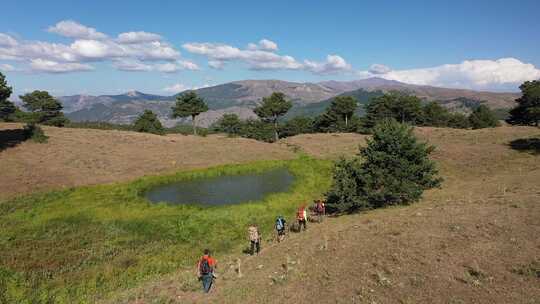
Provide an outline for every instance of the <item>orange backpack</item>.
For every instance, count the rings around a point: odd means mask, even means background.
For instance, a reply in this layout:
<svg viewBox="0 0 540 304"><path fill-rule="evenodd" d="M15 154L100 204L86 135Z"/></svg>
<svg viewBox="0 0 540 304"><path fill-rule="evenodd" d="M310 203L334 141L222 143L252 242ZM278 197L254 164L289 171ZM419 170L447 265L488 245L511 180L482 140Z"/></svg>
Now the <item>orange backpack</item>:
<svg viewBox="0 0 540 304"><path fill-rule="evenodd" d="M300 207L297 212L297 219L300 220L304 220L304 207Z"/></svg>

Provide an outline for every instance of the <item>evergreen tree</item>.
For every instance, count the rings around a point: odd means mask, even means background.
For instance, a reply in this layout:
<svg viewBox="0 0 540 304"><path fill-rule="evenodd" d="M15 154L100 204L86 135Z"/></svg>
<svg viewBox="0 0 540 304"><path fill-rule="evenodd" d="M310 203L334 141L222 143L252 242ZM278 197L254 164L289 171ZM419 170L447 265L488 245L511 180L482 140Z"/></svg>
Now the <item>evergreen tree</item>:
<svg viewBox="0 0 540 304"><path fill-rule="evenodd" d="M30 93L20 96L20 98L23 102L25 108L33 113L31 117L31 122L61 127L70 121L65 117L61 111L63 107L60 102L46 91L39 91L37 90Z"/></svg>
<svg viewBox="0 0 540 304"><path fill-rule="evenodd" d="M263 97L262 104L254 109L255 114L260 117L262 121L268 122L273 124L274 128L274 140L277 141L279 140L278 125L278 119L289 111L292 106L291 102L285 99L285 95L280 92L274 92L268 97Z"/></svg>
<svg viewBox="0 0 540 304"><path fill-rule="evenodd" d="M471 126L470 125L468 117L464 114L460 113L450 113L449 116L447 126L451 128L462 129L467 129Z"/></svg>
<svg viewBox="0 0 540 304"><path fill-rule="evenodd" d="M527 81L520 86L520 89L523 95L515 101L519 104L510 111L510 117L506 121L511 124L516 125L532 125L539 126L540 120L540 80L535 80L533 81Z"/></svg>
<svg viewBox="0 0 540 304"><path fill-rule="evenodd" d="M485 128L492 127L498 127L499 123L494 113L488 107L484 105L480 105L473 111L469 117L469 121L472 128L475 129Z"/></svg>
<svg viewBox="0 0 540 304"><path fill-rule="evenodd" d="M435 102L431 102L427 104L422 108L422 114L421 123L423 126L444 127L448 125L449 120L450 116L448 110L440 105L439 103Z"/></svg>
<svg viewBox="0 0 540 304"><path fill-rule="evenodd" d="M385 94L382 96L372 98L371 102L366 105L365 127L369 129L373 127L382 120L393 118L402 123L406 123L414 125L419 122L420 122L423 115L421 101L418 97L404 94L397 92L391 92Z"/></svg>
<svg viewBox="0 0 540 304"><path fill-rule="evenodd" d="M429 155L435 148L417 141L411 128L392 119L383 121L373 129L373 138L368 140L367 147L359 149L362 159L340 160L336 163L334 173L334 183L328 194L328 207L338 211L351 211L382 207L390 205L407 204L419 200L424 190L440 185L442 180L437 177L438 172L433 161L429 160Z"/></svg>
<svg viewBox="0 0 540 304"><path fill-rule="evenodd" d="M4 75L0 72L0 120L6 120L11 114L15 113L16 109L15 105L7 99L11 96L12 92L12 87L8 86Z"/></svg>
<svg viewBox="0 0 540 304"><path fill-rule="evenodd" d="M348 127L348 123L349 119L353 116L356 109L358 103L355 97L351 96L336 96L332 101L328 111L334 113L345 121L345 127Z"/></svg>
<svg viewBox="0 0 540 304"><path fill-rule="evenodd" d="M217 131L225 132L226 133L230 135L237 135L239 134L242 127L242 123L239 118L237 114L224 114L216 123L216 127Z"/></svg>
<svg viewBox="0 0 540 304"><path fill-rule="evenodd" d="M300 134L313 133L314 131L314 121L311 117L297 116L290 120L284 123L284 124L280 129L280 135L283 137L287 137L296 135Z"/></svg>
<svg viewBox="0 0 540 304"><path fill-rule="evenodd" d="M136 120L133 125L133 129L138 132L153 133L151 134L164 135L164 129L161 123L156 114L149 110L145 110Z"/></svg>
<svg viewBox="0 0 540 304"><path fill-rule="evenodd" d="M182 117L180 118L190 117L192 118L193 134L197 135L196 121L195 120L198 115L207 111L208 111L208 107L202 98L197 96L197 94L193 91L189 91L177 96L176 105L172 107L172 117L175 118Z"/></svg>

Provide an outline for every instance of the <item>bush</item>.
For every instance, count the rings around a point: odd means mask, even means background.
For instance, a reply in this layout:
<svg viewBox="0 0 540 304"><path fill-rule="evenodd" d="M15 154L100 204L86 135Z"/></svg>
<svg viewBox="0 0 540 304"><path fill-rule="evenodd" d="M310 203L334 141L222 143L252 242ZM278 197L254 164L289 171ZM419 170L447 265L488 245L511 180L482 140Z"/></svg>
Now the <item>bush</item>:
<svg viewBox="0 0 540 304"><path fill-rule="evenodd" d="M494 127L499 126L499 123L495 115L488 107L484 105L479 105L481 106L477 107L469 117L469 122L472 128L475 129Z"/></svg>
<svg viewBox="0 0 540 304"><path fill-rule="evenodd" d="M462 129L466 129L470 127L469 119L465 114L459 113L450 113L449 116L447 126L451 128Z"/></svg>
<svg viewBox="0 0 540 304"><path fill-rule="evenodd" d="M133 125L133 130L140 132L150 133L160 135L164 135L164 129L161 123L155 113L150 110L145 110L136 120Z"/></svg>
<svg viewBox="0 0 540 304"><path fill-rule="evenodd" d="M360 149L361 160L357 158L350 160L341 159L335 163L334 176L334 183L328 194L328 209L335 211L344 212L383 207L390 205L407 204L419 200L424 190L438 186L442 180L436 176L438 172L434 163L427 157L435 148L424 143L419 143L413 134L411 128L394 120L385 120L374 127L373 138L368 140L367 147Z"/></svg>
<svg viewBox="0 0 540 304"><path fill-rule="evenodd" d="M28 124L24 126L24 135L26 139L30 139L35 142L40 143L46 143L48 139L48 138L44 133L41 127L38 125L34 123L28 123Z"/></svg>
<svg viewBox="0 0 540 304"><path fill-rule="evenodd" d="M237 135L239 134L242 127L242 123L237 114L225 114L214 124L213 129L218 132L224 132L231 136Z"/></svg>
<svg viewBox="0 0 540 304"><path fill-rule="evenodd" d="M271 123L267 123L259 120L249 119L243 123L240 132L240 136L253 139L268 142L275 142L275 132L274 127Z"/></svg>
<svg viewBox="0 0 540 304"><path fill-rule="evenodd" d="M309 117L297 116L292 119L285 122L281 127L279 133L283 137L287 137L294 136L299 134L314 133L314 119Z"/></svg>

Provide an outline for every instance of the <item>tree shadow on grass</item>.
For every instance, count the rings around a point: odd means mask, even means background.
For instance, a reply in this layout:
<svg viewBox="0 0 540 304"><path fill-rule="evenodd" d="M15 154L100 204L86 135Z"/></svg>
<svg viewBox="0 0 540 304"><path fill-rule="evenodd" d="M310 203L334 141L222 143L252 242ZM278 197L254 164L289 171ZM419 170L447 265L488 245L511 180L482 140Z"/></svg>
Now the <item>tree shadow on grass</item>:
<svg viewBox="0 0 540 304"><path fill-rule="evenodd" d="M9 148L12 148L16 146L27 139L27 138L23 129L7 129L5 130L0 130L0 152Z"/></svg>
<svg viewBox="0 0 540 304"><path fill-rule="evenodd" d="M514 140L509 143L509 146L513 149L522 152L526 152L537 155L540 154L540 137L536 137L534 138L523 138Z"/></svg>

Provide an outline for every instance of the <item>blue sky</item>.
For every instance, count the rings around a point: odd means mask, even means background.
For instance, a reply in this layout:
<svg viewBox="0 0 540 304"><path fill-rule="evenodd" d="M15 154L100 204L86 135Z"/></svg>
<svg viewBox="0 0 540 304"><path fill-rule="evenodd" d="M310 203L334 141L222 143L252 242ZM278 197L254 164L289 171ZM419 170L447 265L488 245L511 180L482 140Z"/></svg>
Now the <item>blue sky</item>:
<svg viewBox="0 0 540 304"><path fill-rule="evenodd" d="M113 94L135 89L145 92L169 95L178 90L245 79L278 79L294 81L350 80L376 76L410 83L484 90L513 91L525 80L540 78L540 18L536 15L540 10L540 1L325 1L191 1L82 1L19 1L3 1L0 22L0 69L18 94L37 89L50 90L54 95L87 94Z"/></svg>

